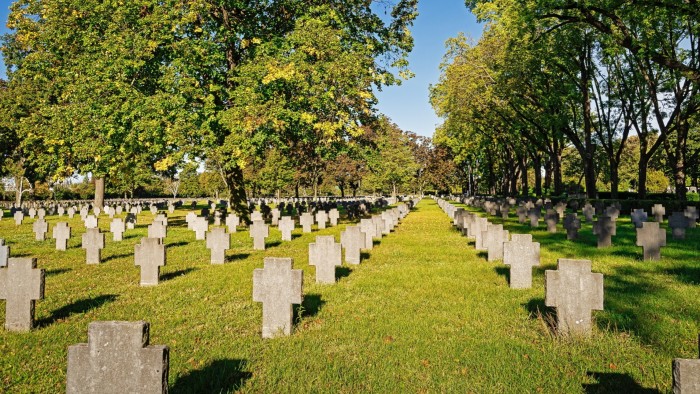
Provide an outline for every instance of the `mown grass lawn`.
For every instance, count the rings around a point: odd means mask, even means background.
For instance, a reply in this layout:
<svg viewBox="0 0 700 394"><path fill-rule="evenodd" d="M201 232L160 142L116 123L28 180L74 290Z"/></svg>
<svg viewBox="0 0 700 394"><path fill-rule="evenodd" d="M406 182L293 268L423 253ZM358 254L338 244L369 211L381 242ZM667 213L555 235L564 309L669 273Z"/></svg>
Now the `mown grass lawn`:
<svg viewBox="0 0 700 394"><path fill-rule="evenodd" d="M536 268L532 290L510 290L504 264L488 263L456 229L432 200L426 199L389 235L364 255L362 265L339 268L335 285L315 285L314 268L308 265L308 244L318 235L339 235L346 224L304 235L297 228L293 242L282 242L279 231L271 228L266 251L254 251L247 230L234 234L226 266L211 265L204 241L194 241L194 232L186 229L183 210L171 215L168 237L168 261L157 287L141 288L133 257L134 246L144 235L153 215L142 212L136 230L127 231L125 241L115 244L108 233L101 266L87 266L79 245L83 227L76 218L70 222L74 232L67 252L54 251L54 241L34 242L30 219L18 229L7 215L0 223L0 237L10 244L13 256L37 257L39 267L47 269L45 299L37 302L37 329L23 334L0 332L0 375L2 392L64 392L67 346L87 341L87 324L97 320L144 320L151 323L151 343L170 346L170 387L172 393L279 392L500 392L525 393L670 391L672 357L696 357L700 294L699 229L692 229L686 242L670 241L659 263L641 262L641 248L635 247L632 225L621 220L613 248L597 251L589 226L584 226L580 242L565 241L565 234L532 233L542 245L542 267ZM537 311L544 311L543 269L554 268L559 256L593 259L593 271L605 273L605 312L595 312L597 327L591 339L566 340L555 337ZM294 258L294 266L304 270L304 303L298 310L295 331L290 337L267 340L260 339L262 307L252 301L252 270L263 266L264 256ZM505 225L515 232L531 231L512 218ZM103 217L99 226L107 232L108 220ZM49 217L51 226L59 219Z"/></svg>

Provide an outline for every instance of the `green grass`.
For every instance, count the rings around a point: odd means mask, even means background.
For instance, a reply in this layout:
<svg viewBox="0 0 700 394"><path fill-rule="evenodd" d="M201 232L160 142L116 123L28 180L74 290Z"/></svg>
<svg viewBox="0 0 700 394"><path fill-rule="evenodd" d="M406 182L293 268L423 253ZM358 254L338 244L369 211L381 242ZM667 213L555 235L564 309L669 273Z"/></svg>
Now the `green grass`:
<svg viewBox="0 0 700 394"><path fill-rule="evenodd" d="M64 392L67 346L87 341L87 324L97 320L144 320L151 323L151 343L171 347L170 384L172 392L448 392L632 392L647 389L670 391L672 357L696 357L700 316L698 283L700 274L699 229L690 229L686 242L670 241L659 262L641 262L641 248L634 247L634 232L621 219L612 249L598 250L586 224L578 242L565 241L565 234L532 233L542 245L542 267L536 268L532 290L510 290L503 264L488 263L456 229L432 200L423 200L398 228L366 255L361 265L341 268L336 285L315 285L314 269L308 265L308 244L318 235L339 235L345 225L304 235L297 228L294 241L281 243L279 231L271 228L267 251L254 251L246 231L233 235L228 265L210 265L204 241L194 241L194 233L185 229L183 210L171 217L168 238L168 265L161 270L161 284L152 288L139 287L139 271L133 261L133 246L145 235L150 213L140 214L137 230L127 231L125 242L113 243L109 234L101 266L87 266L79 246L82 229L78 218L71 221L74 233L67 252L54 251L54 241L34 242L30 219L18 228L7 217L0 221L0 236L10 244L13 256L33 256L47 272L45 299L37 302L37 329L27 334L0 332L0 392ZM593 270L605 273L605 312L594 312L597 326L591 339L566 340L555 337L537 311L544 311L543 270L553 268L560 256L593 259ZM263 256L293 257L295 268L304 269L304 303L299 310L294 334L289 337L267 340L260 339L262 304L252 302L252 270L263 266ZM513 218L505 224L513 232L530 232ZM108 221L103 218L99 226L106 232Z"/></svg>

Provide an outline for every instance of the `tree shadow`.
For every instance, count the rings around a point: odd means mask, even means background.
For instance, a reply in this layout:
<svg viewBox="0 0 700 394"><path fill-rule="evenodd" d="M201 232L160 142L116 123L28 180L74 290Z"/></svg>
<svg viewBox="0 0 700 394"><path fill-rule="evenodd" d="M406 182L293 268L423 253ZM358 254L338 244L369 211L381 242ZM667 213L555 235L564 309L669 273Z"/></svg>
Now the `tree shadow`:
<svg viewBox="0 0 700 394"><path fill-rule="evenodd" d="M185 375L178 378L172 387L172 393L216 393L233 392L241 388L246 381L252 377L252 373L245 370L247 365L247 361L240 359L222 359L215 360L202 369L190 371Z"/></svg>
<svg viewBox="0 0 700 394"><path fill-rule="evenodd" d="M694 285L700 284L700 267L679 266L679 267L663 269L665 270L661 271L668 275L675 276L678 281L682 282L687 284Z"/></svg>
<svg viewBox="0 0 700 394"><path fill-rule="evenodd" d="M301 305L295 305L293 311L293 321L298 322L302 318L311 317L317 315L322 307L326 302L322 299L320 294L315 294L305 294Z"/></svg>
<svg viewBox="0 0 700 394"><path fill-rule="evenodd" d="M197 268L194 268L190 267L188 268L162 274L161 273L159 281L166 281L171 280L197 270Z"/></svg>
<svg viewBox="0 0 700 394"><path fill-rule="evenodd" d="M41 319L36 322L36 327L40 328L65 319L74 314L81 314L97 308L109 302L115 301L119 296L112 294L108 294L106 295L102 295L92 298L86 298L78 300L53 311L50 316Z"/></svg>
<svg viewBox="0 0 700 394"><path fill-rule="evenodd" d="M621 373L614 373L594 372L588 371L586 375L598 381L597 383L589 384L583 384L582 387L585 393L628 393L651 394L658 394L662 392L657 389L652 389L643 387L636 382L632 377L627 374Z"/></svg>
<svg viewBox="0 0 700 394"><path fill-rule="evenodd" d="M226 263L233 262L240 260L244 260L247 259L250 255L250 253L236 253L238 254L231 255L227 255L226 258Z"/></svg>
<svg viewBox="0 0 700 394"><path fill-rule="evenodd" d="M342 266L338 266L340 267L336 267L335 273L336 281L342 279L340 278L348 277L352 271L352 269L348 267Z"/></svg>
<svg viewBox="0 0 700 394"><path fill-rule="evenodd" d="M45 270L45 276L53 276L61 274L67 272L72 271L72 269L66 268L56 268L58 269L53 269Z"/></svg>

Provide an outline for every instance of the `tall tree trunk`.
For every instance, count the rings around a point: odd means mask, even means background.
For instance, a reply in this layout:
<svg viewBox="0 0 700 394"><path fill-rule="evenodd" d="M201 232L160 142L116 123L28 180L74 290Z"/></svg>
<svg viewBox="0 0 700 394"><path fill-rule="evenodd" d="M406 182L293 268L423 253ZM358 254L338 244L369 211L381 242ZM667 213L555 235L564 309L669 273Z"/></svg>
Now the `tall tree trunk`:
<svg viewBox="0 0 700 394"><path fill-rule="evenodd" d="M522 196L525 197L529 195L529 185L526 156L524 154L521 160L521 164L522 188Z"/></svg>
<svg viewBox="0 0 700 394"><path fill-rule="evenodd" d="M249 212L245 188L243 171L239 166L235 166L233 169L224 171L224 175L229 193L229 206L232 212L238 215L245 223L250 224Z"/></svg>
<svg viewBox="0 0 700 394"><path fill-rule="evenodd" d="M23 177L16 177L15 180L15 205L18 209L21 206L23 190Z"/></svg>
<svg viewBox="0 0 700 394"><path fill-rule="evenodd" d="M648 164L650 157L645 154L641 154L640 159L638 165L638 199L645 199L647 194L646 183L647 176Z"/></svg>
<svg viewBox="0 0 700 394"><path fill-rule="evenodd" d="M104 205L105 181L105 177L103 176L101 177L95 177L94 181L95 183L95 187L94 204L95 208L103 209Z"/></svg>
<svg viewBox="0 0 700 394"><path fill-rule="evenodd" d="M540 155L535 154L533 158L534 173L535 179L535 194L538 198L542 196L542 179L541 168L542 168Z"/></svg>
<svg viewBox="0 0 700 394"><path fill-rule="evenodd" d="M564 191L562 177L562 170L561 166L562 154L563 149L562 148L560 142L556 136L555 136L553 140L553 154L551 159L552 161L552 170L554 191L554 195L561 196Z"/></svg>
<svg viewBox="0 0 700 394"><path fill-rule="evenodd" d="M619 193L619 164L613 157L610 161L610 171L609 171L611 187L611 199L618 199Z"/></svg>

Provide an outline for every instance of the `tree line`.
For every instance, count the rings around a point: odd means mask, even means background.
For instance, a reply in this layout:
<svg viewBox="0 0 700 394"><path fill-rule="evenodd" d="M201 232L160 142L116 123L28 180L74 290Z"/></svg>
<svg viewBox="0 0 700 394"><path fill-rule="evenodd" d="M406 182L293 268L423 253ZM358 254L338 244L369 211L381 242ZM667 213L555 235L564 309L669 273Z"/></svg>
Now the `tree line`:
<svg viewBox="0 0 700 394"><path fill-rule="evenodd" d="M573 191L584 191L589 198L595 198L599 190L609 191L613 199L623 190L635 190L640 198L645 198L650 188L657 189L667 180L679 200L687 200L687 185L698 186L700 162L700 125L698 88L700 84L700 9L696 1L667 0L663 1L491 0L467 0L466 5L486 26L481 38L475 43L461 35L448 41L439 83L431 87L431 103L444 122L435 133L435 144L446 148L468 175L470 191L515 195L528 193L558 195Z"/></svg>

